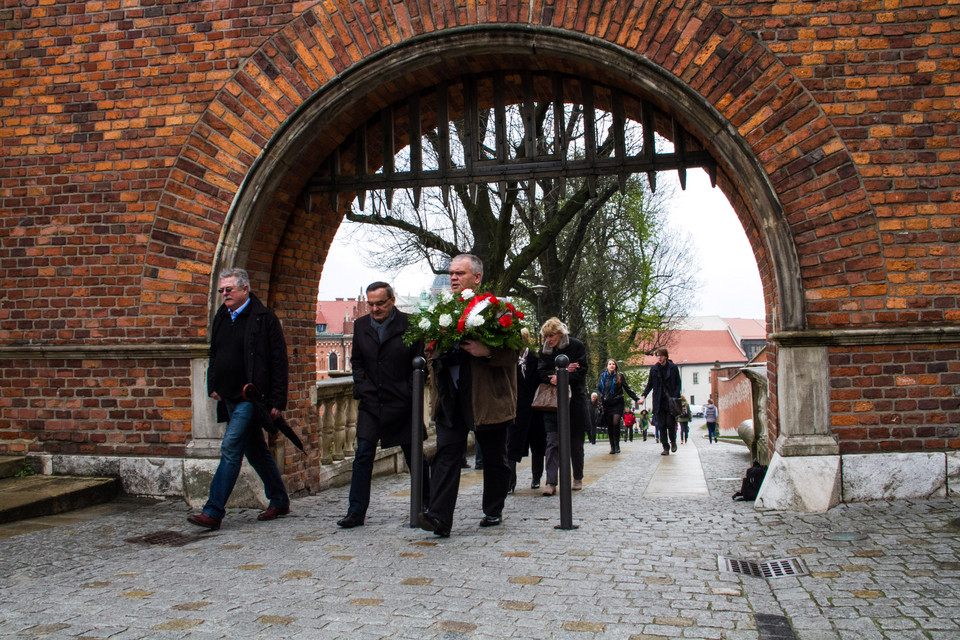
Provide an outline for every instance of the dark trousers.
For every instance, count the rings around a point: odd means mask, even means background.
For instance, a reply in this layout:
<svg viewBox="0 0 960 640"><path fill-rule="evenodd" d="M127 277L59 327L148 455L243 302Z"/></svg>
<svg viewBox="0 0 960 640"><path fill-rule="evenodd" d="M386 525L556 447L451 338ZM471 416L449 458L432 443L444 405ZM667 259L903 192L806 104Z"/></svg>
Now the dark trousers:
<svg viewBox="0 0 960 640"><path fill-rule="evenodd" d="M607 427L611 452L615 453L620 451L620 425L622 414L616 413L605 413L603 418Z"/></svg>
<svg viewBox="0 0 960 640"><path fill-rule="evenodd" d="M672 445L676 445L677 439L677 423L675 417L670 415L669 410L665 408L657 413L656 423L659 431L660 442L664 451L669 451Z"/></svg>
<svg viewBox="0 0 960 640"><path fill-rule="evenodd" d="M465 454L469 430L467 426L457 421L453 426L437 425L437 449L430 468L430 513L446 525L451 526L459 491L462 458ZM506 434L508 423L496 426L484 425L474 434L483 459L483 487L482 508L484 515L501 517L509 487L511 472L506 453Z"/></svg>
<svg viewBox="0 0 960 640"><path fill-rule="evenodd" d="M370 501L372 475L377 447L376 443L364 439L358 438L357 443L357 448L353 462L351 483L348 506L348 513L355 514L365 517ZM424 508L429 504L429 468L424 457L420 457L423 461L422 473L423 483L422 497ZM411 460L412 446L408 443L400 445L408 467L412 469Z"/></svg>

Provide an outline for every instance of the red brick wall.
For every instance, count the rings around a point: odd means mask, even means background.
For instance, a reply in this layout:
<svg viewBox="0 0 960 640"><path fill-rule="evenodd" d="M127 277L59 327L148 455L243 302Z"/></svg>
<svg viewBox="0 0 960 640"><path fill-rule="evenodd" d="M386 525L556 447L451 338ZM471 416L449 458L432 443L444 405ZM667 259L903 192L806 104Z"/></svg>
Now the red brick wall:
<svg viewBox="0 0 960 640"><path fill-rule="evenodd" d="M908 349L900 347L836 347L831 350L831 407L833 430L840 440L841 453L860 453L884 451L928 451L960 448L960 400L956 391L960 381L960 344L916 345Z"/></svg>
<svg viewBox="0 0 960 640"><path fill-rule="evenodd" d="M83 358L79 349L109 344L204 345L211 311L213 266L231 246L254 278L254 291L279 312L287 332L292 366L291 421L307 435L315 431L307 390L315 379L314 304L324 258L344 212L321 203L308 214L299 197L317 162L353 128L388 101L462 72L525 62L478 55L458 59L455 43L436 57L433 68L399 74L303 136L300 156L268 185L253 213L236 205L269 147L332 80L416 36L464 26L513 24L583 34L652 62L686 85L736 131L777 197L799 261L804 327L823 329L952 326L960 320L960 213L955 90L959 80L957 8L944 0L896 7L875 3L715 2L535 2L449 4L420 2L165 2L131 6L108 2L6 3L0 11L0 282L0 439L0 450L180 453L189 433L188 359L180 357ZM745 196L745 175L722 165L719 180L744 225L758 261L772 331L779 331L781 304L773 265L779 249L769 243L755 198ZM909 442L921 439L924 449L957 444L939 430L957 424L956 409L943 397L939 409L877 408L877 420L919 421ZM851 399L835 398L834 425L845 446L897 448L893 434L843 432L871 414ZM284 464L293 489L309 487L317 458L288 455ZM937 355L952 349L912 345L906 340L890 351L933 353L929 367L951 366ZM943 373L929 371L915 382L931 399L944 388ZM564 68L587 75L620 73L571 58ZM861 392L881 396L889 386L875 379ZM77 350L67 359L44 354L50 346ZM767 361L775 394L776 350ZM776 397L771 398L772 432L776 435ZM13 353L33 348L29 361Z"/></svg>

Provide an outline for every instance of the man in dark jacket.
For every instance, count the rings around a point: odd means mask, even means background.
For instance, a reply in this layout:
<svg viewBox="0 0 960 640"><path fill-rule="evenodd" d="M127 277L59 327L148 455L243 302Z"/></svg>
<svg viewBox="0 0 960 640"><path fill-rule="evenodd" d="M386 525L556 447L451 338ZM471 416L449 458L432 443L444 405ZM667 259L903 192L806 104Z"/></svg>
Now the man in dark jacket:
<svg viewBox="0 0 960 640"><path fill-rule="evenodd" d="M251 294L248 274L244 269L233 268L220 273L218 293L224 298L212 324L208 376L208 394L217 401L218 422L228 422L221 445L221 459L211 484L208 500L201 513L188 516L188 522L213 530L219 529L225 513L225 506L238 478L244 455L263 482L269 507L258 516L258 521L271 520L288 513L290 502L277 465L265 441L253 404L243 394L244 386L251 382L261 394L272 419L278 418L287 405L288 366L286 345L281 325L276 315Z"/></svg>
<svg viewBox="0 0 960 640"><path fill-rule="evenodd" d="M363 525L370 499L371 481L377 444L384 448L400 445L408 466L411 467L412 359L423 354L423 344L419 341L411 345L404 344L403 335L409 325L408 316L395 307L394 289L387 282L374 282L367 287L366 294L370 313L355 320L351 356L354 383L353 395L359 402L357 425L357 446L354 459L347 515L336 523L344 529ZM429 477L423 464L423 505L429 504ZM422 447L422 440L416 444Z"/></svg>
<svg viewBox="0 0 960 640"><path fill-rule="evenodd" d="M644 404L647 395L652 391L653 413L663 449L661 455L669 455L670 451L677 452L677 427L676 418L670 411L670 398L679 398L681 394L681 380L678 367L668 358L668 350L664 347L660 347L653 352L658 357L658 362L650 367L648 380L639 404Z"/></svg>
<svg viewBox="0 0 960 640"><path fill-rule="evenodd" d="M420 514L420 527L442 538L450 535L459 487L462 461L465 453L469 431L474 427L477 446L482 449L483 473L482 517L479 527L499 526L511 477L507 454L506 433L516 416L518 351L510 349L489 347L477 340L464 340L447 353L429 353L432 405L437 434L437 448L431 467L430 509ZM483 275L483 263L475 256L465 254L454 257L449 266L451 289L456 295L479 286Z"/></svg>

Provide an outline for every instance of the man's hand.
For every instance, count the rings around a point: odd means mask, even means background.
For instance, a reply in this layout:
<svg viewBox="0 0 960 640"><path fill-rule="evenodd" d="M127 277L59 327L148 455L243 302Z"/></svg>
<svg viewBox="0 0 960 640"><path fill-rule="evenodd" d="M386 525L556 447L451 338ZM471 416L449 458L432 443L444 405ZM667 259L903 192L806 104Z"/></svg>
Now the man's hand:
<svg viewBox="0 0 960 640"><path fill-rule="evenodd" d="M568 365L567 370L567 371L572 373L573 372L577 371L580 367L579 363L577 362L573 362Z"/></svg>
<svg viewBox="0 0 960 640"><path fill-rule="evenodd" d="M220 396L219 396L217 392L212 392L209 397L210 397L218 402L222 401Z"/></svg>
<svg viewBox="0 0 960 640"><path fill-rule="evenodd" d="M275 420L281 416L281 412L279 409L275 408L271 408L270 413L271 419Z"/></svg>
<svg viewBox="0 0 960 640"><path fill-rule="evenodd" d="M489 357L492 353L489 347L478 341L474 340L465 340L460 343L461 346L466 352L475 357Z"/></svg>

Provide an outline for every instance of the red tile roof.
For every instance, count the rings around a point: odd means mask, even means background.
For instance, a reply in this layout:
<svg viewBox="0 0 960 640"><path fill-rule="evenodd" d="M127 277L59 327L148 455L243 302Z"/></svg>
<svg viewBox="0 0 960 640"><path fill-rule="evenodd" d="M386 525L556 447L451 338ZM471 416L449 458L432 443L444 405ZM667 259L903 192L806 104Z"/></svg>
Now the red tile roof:
<svg viewBox="0 0 960 640"><path fill-rule="evenodd" d="M766 339L766 329L764 321L755 319L737 318L722 318L740 339Z"/></svg>
<svg viewBox="0 0 960 640"><path fill-rule="evenodd" d="M744 363L748 361L729 331L676 330L671 332L666 346L669 352L669 358L677 365L710 364L718 361L722 364ZM630 365L634 366L655 364L657 360L653 355L630 359Z"/></svg>
<svg viewBox="0 0 960 640"><path fill-rule="evenodd" d="M326 334L339 334L352 335L353 328L352 324L355 319L367 312L359 313L358 306L361 302L356 299L340 299L332 301L322 300L317 302L316 324L327 324ZM344 332L345 324L347 330Z"/></svg>

